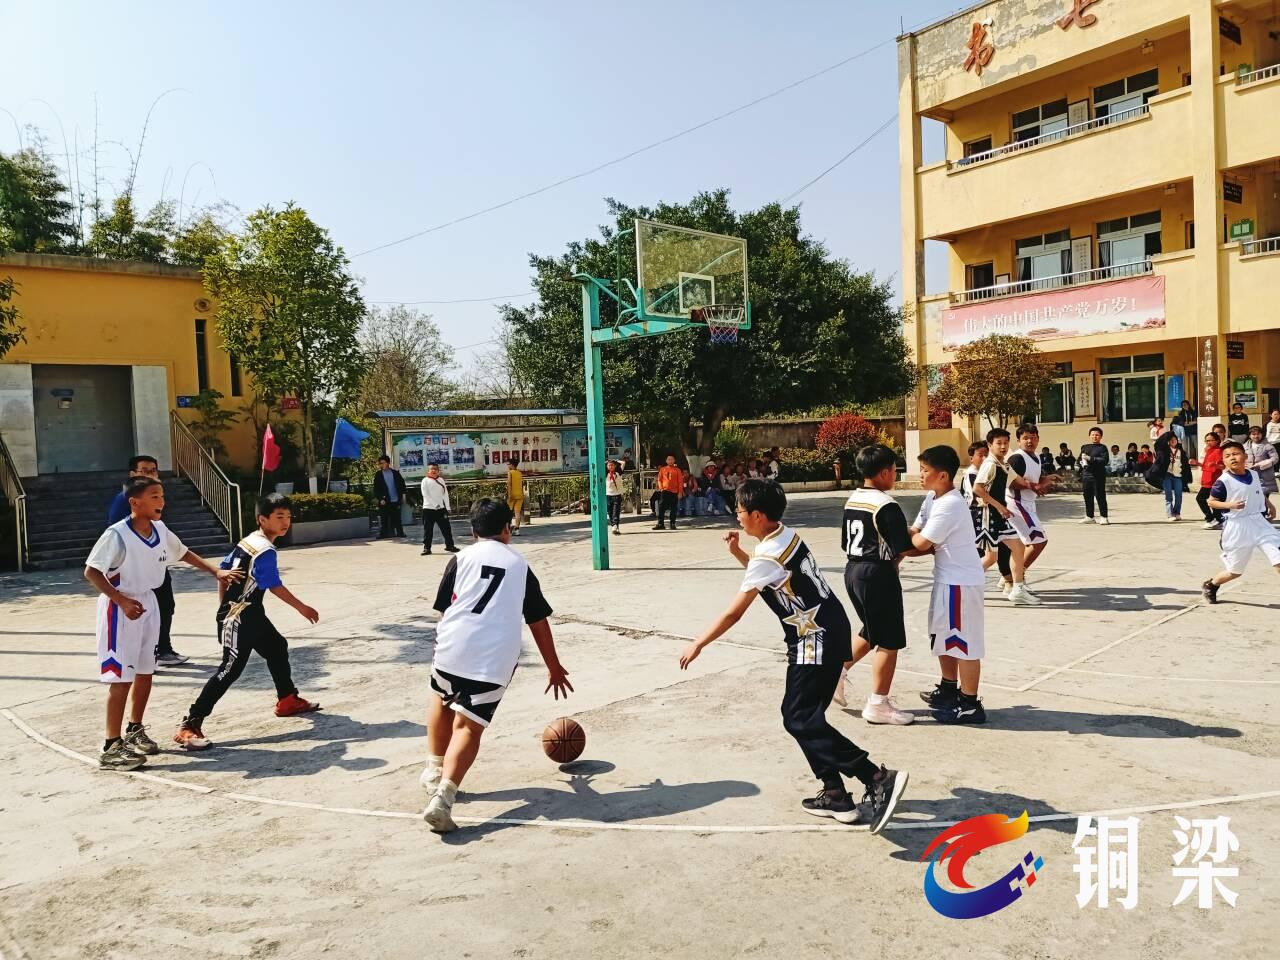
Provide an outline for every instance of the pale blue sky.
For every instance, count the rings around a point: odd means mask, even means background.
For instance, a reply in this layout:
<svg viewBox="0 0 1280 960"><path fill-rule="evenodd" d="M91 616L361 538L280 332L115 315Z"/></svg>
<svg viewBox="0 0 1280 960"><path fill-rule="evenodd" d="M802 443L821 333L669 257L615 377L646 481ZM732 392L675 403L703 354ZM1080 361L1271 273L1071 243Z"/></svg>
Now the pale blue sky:
<svg viewBox="0 0 1280 960"><path fill-rule="evenodd" d="M60 154L64 135L88 150L97 95L102 176L114 185L127 173L128 155L109 140L136 146L146 111L158 94L175 87L154 109L139 172L139 197L145 205L166 194L203 204L221 197L244 210L296 200L352 254L523 193L650 143L896 36L901 17L911 29L959 8L961 0L915 0L892 5L864 0L579 2L257 2L108 4L60 0L5 5L5 56L0 59L0 109L43 128ZM896 51L892 41L853 63L671 144L497 212L352 261L369 301L454 300L523 292L529 288L528 252L553 253L603 222L606 195L634 204L685 200L698 190L729 186L739 209L783 198L827 167L896 111ZM893 127L801 196L804 227L857 267L896 277L899 267L897 140ZM490 303L422 305L459 348L492 337L496 312ZM18 146L14 123L0 111L0 150ZM81 155L81 179L91 183L90 160Z"/></svg>

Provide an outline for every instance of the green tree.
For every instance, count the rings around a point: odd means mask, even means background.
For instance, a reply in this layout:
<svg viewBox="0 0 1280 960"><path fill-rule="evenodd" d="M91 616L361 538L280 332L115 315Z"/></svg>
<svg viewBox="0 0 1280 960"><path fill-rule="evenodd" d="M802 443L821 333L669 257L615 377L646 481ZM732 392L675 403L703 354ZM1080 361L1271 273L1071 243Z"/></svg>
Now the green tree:
<svg viewBox="0 0 1280 960"><path fill-rule="evenodd" d="M25 342L25 329L20 323L20 313L16 305L11 302L16 290L16 284L11 277L0 277L0 358L3 358L18 342Z"/></svg>
<svg viewBox="0 0 1280 960"><path fill-rule="evenodd" d="M210 454L215 460L226 456L227 452L222 440L222 434L241 418L235 413L220 406L220 402L224 395L215 389L206 389L193 397L192 406L199 415L199 419L194 421L190 425L192 432L198 441Z"/></svg>
<svg viewBox="0 0 1280 960"><path fill-rule="evenodd" d="M203 267L206 258L217 251L231 232L222 219L215 215L215 211L206 209L197 216L175 229L169 248L169 259L175 264L194 267Z"/></svg>
<svg viewBox="0 0 1280 960"><path fill-rule="evenodd" d="M930 401L931 419L935 399L960 415L985 418L990 426L1007 427L1012 418L1019 418L1039 408L1041 394L1056 375L1056 363L1039 350L1033 341L1026 337L997 334L991 334L959 348L955 354L955 360L944 373L940 387Z"/></svg>
<svg viewBox="0 0 1280 960"><path fill-rule="evenodd" d="M502 307L503 320L511 335L509 351L513 364L541 402L569 406L583 405L581 293L577 284L565 280L577 268L605 278L634 275L634 254L629 238L618 244L618 233L630 229L636 217L742 237L748 242L753 325L736 346L710 348L704 330L622 342L603 351L606 408L638 415L646 426L677 423L686 452L708 454L725 418L807 409L819 404L865 403L905 393L915 380L890 287L831 255L819 241L801 232L799 208L772 204L740 215L730 207L727 189L697 195L688 203L636 208L608 200L611 222L599 236L570 244L561 256L530 256L539 300L529 307ZM612 324L617 312L610 298L603 298L602 320ZM700 444L689 425L696 420L704 424Z"/></svg>
<svg viewBox="0 0 1280 960"><path fill-rule="evenodd" d="M453 388L446 376L452 365L452 351L443 340L439 328L429 316L401 305L383 308L373 307L366 317L360 331L360 345L368 364L349 404L350 412L358 416L377 410L421 410L440 406Z"/></svg>
<svg viewBox="0 0 1280 960"><path fill-rule="evenodd" d="M161 263L169 261L169 251L174 228L174 209L172 201L159 201L143 218L139 219L134 203L131 189L127 189L112 201L111 212L93 223L86 249L94 256L116 260L135 260Z"/></svg>
<svg viewBox="0 0 1280 960"><path fill-rule="evenodd" d="M58 168L45 152L41 141L37 136L36 145L9 155L0 153L0 247L6 246L14 251L28 253L68 253L77 250L79 237L72 219L73 206L67 198L68 190L62 179Z"/></svg>
<svg viewBox="0 0 1280 960"><path fill-rule="evenodd" d="M344 252L333 243L327 231L315 224L302 209L290 204L279 212L267 206L249 215L243 233L230 235L204 262L205 288L218 300L217 327L225 345L264 389L276 397L291 394L299 399L303 415L303 450L308 475L316 476L316 448L313 426L317 403L326 398L346 399L358 385L366 364L357 338L366 310Z"/></svg>

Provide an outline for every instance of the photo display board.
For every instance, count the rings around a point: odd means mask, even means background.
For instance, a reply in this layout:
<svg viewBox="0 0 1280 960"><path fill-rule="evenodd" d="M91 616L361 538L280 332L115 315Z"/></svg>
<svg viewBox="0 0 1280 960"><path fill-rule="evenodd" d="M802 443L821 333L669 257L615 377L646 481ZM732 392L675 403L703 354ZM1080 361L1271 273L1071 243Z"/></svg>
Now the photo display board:
<svg viewBox="0 0 1280 960"><path fill-rule="evenodd" d="M401 471L406 480L422 479L431 464L438 465L443 476L454 479L498 478L506 474L510 459L519 458L519 470L527 476L587 473L588 467L587 437L585 428L545 427L529 427L486 431L464 430L427 431L423 430L394 430L389 432L389 453L393 466ZM606 428L606 458L620 460L626 455L635 463L636 431L635 425L617 425Z"/></svg>

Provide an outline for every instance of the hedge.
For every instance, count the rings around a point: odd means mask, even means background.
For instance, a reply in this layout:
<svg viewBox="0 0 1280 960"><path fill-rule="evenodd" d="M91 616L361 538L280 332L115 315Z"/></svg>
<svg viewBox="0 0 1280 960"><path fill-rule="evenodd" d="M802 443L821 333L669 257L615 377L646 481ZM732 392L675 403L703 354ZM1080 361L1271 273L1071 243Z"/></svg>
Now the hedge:
<svg viewBox="0 0 1280 960"><path fill-rule="evenodd" d="M312 522L368 516L368 508L364 498L358 494L346 493L320 493L316 494L303 493L288 495L292 505L292 520L296 523Z"/></svg>

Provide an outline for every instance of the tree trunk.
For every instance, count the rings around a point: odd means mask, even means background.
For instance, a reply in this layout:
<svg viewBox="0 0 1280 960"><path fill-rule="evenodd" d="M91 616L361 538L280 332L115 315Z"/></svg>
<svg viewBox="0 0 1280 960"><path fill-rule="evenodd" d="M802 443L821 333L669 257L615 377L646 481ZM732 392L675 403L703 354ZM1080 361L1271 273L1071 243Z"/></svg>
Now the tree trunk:
<svg viewBox="0 0 1280 960"><path fill-rule="evenodd" d="M699 455L708 456L713 453L715 440L717 434L727 416L727 410L721 406L716 406L707 411L703 419L703 430L701 442L698 446L697 451Z"/></svg>
<svg viewBox="0 0 1280 960"><path fill-rule="evenodd" d="M312 432L312 399L308 396L302 399L304 443L304 456L308 478L316 476L316 465L314 443Z"/></svg>

